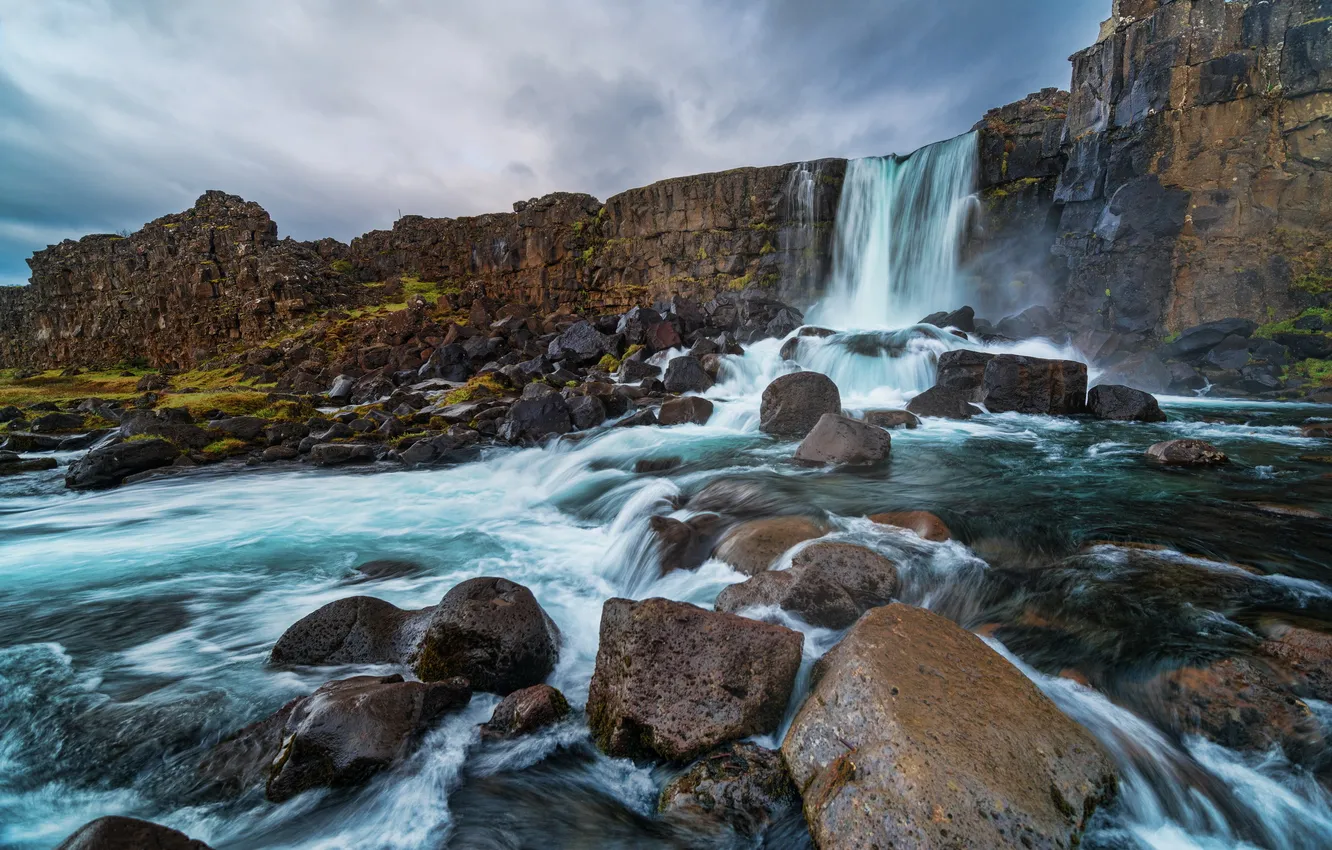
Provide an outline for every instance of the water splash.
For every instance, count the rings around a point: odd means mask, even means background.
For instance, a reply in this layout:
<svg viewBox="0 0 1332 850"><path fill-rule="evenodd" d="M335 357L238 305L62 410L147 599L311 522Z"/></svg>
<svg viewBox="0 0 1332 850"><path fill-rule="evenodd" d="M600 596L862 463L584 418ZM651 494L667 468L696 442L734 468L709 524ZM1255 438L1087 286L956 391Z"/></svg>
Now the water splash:
<svg viewBox="0 0 1332 850"><path fill-rule="evenodd" d="M977 134L969 133L922 149L902 159L895 156L857 159L848 164L837 216L832 277L827 296L813 312L811 320L840 328L900 328L911 324L933 311L961 306L959 255L969 212L973 206L978 170Z"/></svg>

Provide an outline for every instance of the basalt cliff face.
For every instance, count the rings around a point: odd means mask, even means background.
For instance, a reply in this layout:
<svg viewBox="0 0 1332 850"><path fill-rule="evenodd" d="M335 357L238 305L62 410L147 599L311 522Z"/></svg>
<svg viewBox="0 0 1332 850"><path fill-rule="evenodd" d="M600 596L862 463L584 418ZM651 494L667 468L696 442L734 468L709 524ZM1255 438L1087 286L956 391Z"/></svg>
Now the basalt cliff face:
<svg viewBox="0 0 1332 850"><path fill-rule="evenodd" d="M1090 357L1152 346L1181 328L1224 317L1245 317L1260 324L1292 318L1308 308L1332 306L1332 0L1117 0L1096 44L1074 56L1071 93L1048 89L989 113L978 125L981 203L963 258L980 310L995 318L1033 304L1048 304ZM833 159L794 165L752 168L666 180L600 201L587 195L559 193L516 205L513 212L453 219L404 216L392 227L342 243L279 241L275 224L260 206L219 192L207 192L190 211L156 220L129 237L91 236L34 254L31 286L0 290L0 367L102 366L137 360L184 367L301 327L321 311L379 303L407 280L432 293L455 293L549 310L608 312L685 295L703 300L720 292L754 289L800 305L816 299L831 263L832 228L847 162Z"/></svg>

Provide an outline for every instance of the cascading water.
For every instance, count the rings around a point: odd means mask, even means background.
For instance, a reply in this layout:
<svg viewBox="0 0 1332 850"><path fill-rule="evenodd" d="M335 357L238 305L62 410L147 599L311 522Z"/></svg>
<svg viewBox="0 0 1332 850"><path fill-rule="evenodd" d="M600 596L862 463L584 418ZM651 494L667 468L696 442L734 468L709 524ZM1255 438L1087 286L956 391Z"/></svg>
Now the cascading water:
<svg viewBox="0 0 1332 850"><path fill-rule="evenodd" d="M817 259L816 204L821 171L819 163L800 162L793 166L782 193L785 223L778 235L778 247L784 257L784 283L789 292L809 291L817 281L818 267Z"/></svg>
<svg viewBox="0 0 1332 850"><path fill-rule="evenodd" d="M894 156L857 159L848 164L837 215L832 276L826 297L810 315L810 321L844 329L881 329L906 327L933 311L961 306L958 266L960 250L977 183L978 164L977 135L973 132L920 150L902 159Z"/></svg>

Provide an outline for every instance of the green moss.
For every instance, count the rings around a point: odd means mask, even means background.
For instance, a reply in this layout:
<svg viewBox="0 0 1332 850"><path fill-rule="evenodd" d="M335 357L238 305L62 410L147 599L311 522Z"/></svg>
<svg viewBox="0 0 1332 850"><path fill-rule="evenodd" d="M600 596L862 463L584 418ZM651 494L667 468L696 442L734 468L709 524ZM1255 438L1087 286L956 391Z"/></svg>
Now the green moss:
<svg viewBox="0 0 1332 850"><path fill-rule="evenodd" d="M1295 328L1295 323L1298 319L1311 316L1316 316L1322 320L1325 326L1332 327L1332 309L1324 308L1308 308L1295 317L1278 322L1270 322L1261 326L1256 330L1254 335L1263 338L1272 338L1279 334L1313 334L1319 332Z"/></svg>
<svg viewBox="0 0 1332 850"><path fill-rule="evenodd" d="M581 255L581 260L585 263L589 263L595 258L596 250L594 247L590 246L584 250Z"/></svg>
<svg viewBox="0 0 1332 850"><path fill-rule="evenodd" d="M620 367L621 361L611 354L605 354L597 364L597 368L610 373L616 372Z"/></svg>
<svg viewBox="0 0 1332 850"><path fill-rule="evenodd" d="M170 393L161 400L158 406L164 408L184 408L194 416L199 416L208 411L217 410L231 416L246 415L255 415L269 405L266 396L263 392L226 390L210 390L192 393Z"/></svg>
<svg viewBox="0 0 1332 850"><path fill-rule="evenodd" d="M346 274L351 272L353 268L351 261L339 259L330 263L330 268L334 271L340 274Z"/></svg>
<svg viewBox="0 0 1332 850"><path fill-rule="evenodd" d="M219 459L247 450L249 445L244 441L234 438L223 438L215 441L204 447L201 451L207 457Z"/></svg>
<svg viewBox="0 0 1332 850"><path fill-rule="evenodd" d="M1286 377L1302 377L1319 384L1327 384L1332 383L1332 360L1310 358L1293 364L1286 370Z"/></svg>
<svg viewBox="0 0 1332 850"><path fill-rule="evenodd" d="M765 242L759 251L760 255L767 255L775 252L775 249L771 242Z"/></svg>
<svg viewBox="0 0 1332 850"><path fill-rule="evenodd" d="M1291 284L1291 288L1313 295L1320 295L1332 292L1332 276L1311 272L1295 279Z"/></svg>
<svg viewBox="0 0 1332 850"><path fill-rule="evenodd" d="M462 387L449 393L445 399L446 404L456 404L473 400L503 395L506 391L506 387L492 374L473 377Z"/></svg>
<svg viewBox="0 0 1332 850"><path fill-rule="evenodd" d="M700 246L697 253L696 258L701 261L705 261L709 259L708 253L703 246Z"/></svg>
<svg viewBox="0 0 1332 850"><path fill-rule="evenodd" d="M750 273L732 279L725 284L727 289L735 291L741 291L752 282L754 274Z"/></svg>

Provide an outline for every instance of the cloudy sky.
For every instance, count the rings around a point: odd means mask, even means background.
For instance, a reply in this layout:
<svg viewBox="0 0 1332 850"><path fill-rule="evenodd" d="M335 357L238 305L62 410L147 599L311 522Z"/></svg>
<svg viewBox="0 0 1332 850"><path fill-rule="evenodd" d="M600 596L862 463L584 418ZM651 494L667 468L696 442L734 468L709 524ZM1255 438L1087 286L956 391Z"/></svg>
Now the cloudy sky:
<svg viewBox="0 0 1332 850"><path fill-rule="evenodd" d="M1092 43L1111 0L568 0L0 0L0 284L26 281L26 256L47 244L93 232L132 230L156 216L188 208L203 190L216 187L262 203L286 236L346 238L393 223L399 212L451 216L510 209L511 202L556 190L585 191L602 198L661 178L740 166L907 151L966 130L989 108L1069 80L1068 55Z"/></svg>

